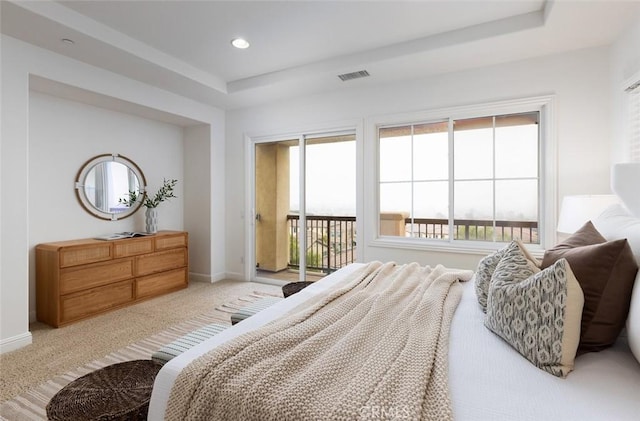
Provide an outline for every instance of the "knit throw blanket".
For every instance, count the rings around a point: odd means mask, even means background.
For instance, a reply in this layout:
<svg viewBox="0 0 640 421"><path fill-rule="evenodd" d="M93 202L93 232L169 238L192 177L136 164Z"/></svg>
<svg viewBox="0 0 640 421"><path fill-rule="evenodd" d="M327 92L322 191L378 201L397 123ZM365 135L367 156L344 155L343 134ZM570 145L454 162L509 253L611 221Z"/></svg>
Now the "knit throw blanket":
<svg viewBox="0 0 640 421"><path fill-rule="evenodd" d="M458 280L469 280L473 272L435 267L421 267L417 264L401 265L373 262L347 277L328 293L314 297L275 321L226 343L195 360L180 373L172 389L165 416L167 420L354 420L380 419L445 420L453 418L448 389L448 340L450 323L462 293Z"/></svg>

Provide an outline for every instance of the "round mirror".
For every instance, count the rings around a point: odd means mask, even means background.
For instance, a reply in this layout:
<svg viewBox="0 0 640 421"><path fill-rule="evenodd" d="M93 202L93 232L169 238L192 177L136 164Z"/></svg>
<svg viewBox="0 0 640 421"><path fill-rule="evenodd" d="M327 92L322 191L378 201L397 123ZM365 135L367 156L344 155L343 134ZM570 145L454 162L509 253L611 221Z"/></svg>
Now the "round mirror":
<svg viewBox="0 0 640 421"><path fill-rule="evenodd" d="M112 220L122 219L131 215L141 207L145 195L146 181L140 168L132 161L122 155L114 154L106 154L94 157L85 163L81 168L76 179L75 187L78 198L83 207L90 213L98 218Z"/></svg>

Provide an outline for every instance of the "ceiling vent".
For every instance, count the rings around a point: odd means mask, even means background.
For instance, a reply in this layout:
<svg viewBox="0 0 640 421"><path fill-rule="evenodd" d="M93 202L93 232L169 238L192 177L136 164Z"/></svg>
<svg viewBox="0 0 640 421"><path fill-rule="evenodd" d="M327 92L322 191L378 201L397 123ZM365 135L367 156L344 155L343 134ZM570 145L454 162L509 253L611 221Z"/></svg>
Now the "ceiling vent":
<svg viewBox="0 0 640 421"><path fill-rule="evenodd" d="M640 87L640 80L632 84L625 89L625 92L631 92Z"/></svg>
<svg viewBox="0 0 640 421"><path fill-rule="evenodd" d="M359 71L348 73L338 75L338 76L343 82L351 80L370 76L370 75L367 70L363 70Z"/></svg>

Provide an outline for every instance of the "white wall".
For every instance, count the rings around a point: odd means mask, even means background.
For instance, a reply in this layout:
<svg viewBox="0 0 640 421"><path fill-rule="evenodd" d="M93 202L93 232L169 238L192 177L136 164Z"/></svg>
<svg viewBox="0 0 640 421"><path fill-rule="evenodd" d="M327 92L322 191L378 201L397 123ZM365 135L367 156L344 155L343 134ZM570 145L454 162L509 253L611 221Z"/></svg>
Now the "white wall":
<svg viewBox="0 0 640 421"><path fill-rule="evenodd" d="M41 240L93 236L101 233L141 227L135 219L112 223L90 219L73 197L66 196L57 209L49 216L40 209L40 195L54 196L41 183L44 178L38 167L45 164L47 173L52 171L43 154L64 155L54 168L57 182L71 174L70 190L59 190L60 194L73 194L73 180L80 165L94 154L112 151L111 146L116 141L121 153L135 159L145 173L151 188L157 187L164 177L185 178L181 188L185 196L174 204L160 207L161 227L177 229L209 225L209 230L190 231L190 240L199 245L190 249L190 263L198 267L198 272L209 279L224 271L225 254L211 251L220 249L220 238L224 238L224 186L220 179L225 167L224 156L224 112L220 110L39 48L2 34L1 89L1 106L0 187L2 192L0 230L0 353L30 344L29 321L30 269L29 258L33 244ZM144 114L162 117L171 116L175 120L208 127L200 130L182 129L173 125L97 108L36 93L30 94L30 75L76 88L100 98L99 103L130 110L144 110ZM195 171L187 168L186 156L202 153L209 158L201 162L206 179L199 178ZM155 135L163 151L151 152L144 146ZM46 138L55 135L60 149L46 143ZM191 192L203 191L204 202ZM67 212L79 212L71 222ZM186 141L194 142L186 148L179 147ZM71 150L72 143L82 150ZM33 145L29 130L34 132ZM39 218L44 215L49 225ZM85 145L78 145L84 137Z"/></svg>
<svg viewBox="0 0 640 421"><path fill-rule="evenodd" d="M628 111L626 94L624 92L624 83L633 76L640 75L640 18L638 18L635 24L628 28L611 48L611 54L610 58L611 68L612 121L612 129L613 147L611 159L611 163L629 162L629 152L627 115Z"/></svg>
<svg viewBox="0 0 640 421"><path fill-rule="evenodd" d="M29 290L28 285L28 141L28 75L24 70L18 55L12 54L11 43L2 35L2 91L0 98L2 102L0 170L0 192L2 193L0 229L0 312L0 350L10 350L31 343L31 336L28 329ZM9 60L13 60L13 66L6 65Z"/></svg>
<svg viewBox="0 0 640 421"><path fill-rule="evenodd" d="M192 126L185 128L184 175L185 173L184 194L186 204L184 218L184 229L189 232L190 260L190 280L214 282L225 278L225 209L224 196L225 182L224 125L206 125ZM213 144L209 139L217 139Z"/></svg>
<svg viewBox="0 0 640 421"><path fill-rule="evenodd" d="M162 184L164 178L179 180L176 190L176 198L166 202L158 207L159 229L183 230L184 211L183 128L170 124L121 113L32 91L29 106L29 206L30 294L30 319L35 322L35 246L40 243L80 238L89 238L97 235L123 231L144 230L144 208L130 217L117 221L100 220L87 212L78 204L73 183L81 166L92 157L100 154L117 153L130 159L137 164L145 176L149 193L153 195Z"/></svg>
<svg viewBox="0 0 640 421"><path fill-rule="evenodd" d="M554 94L556 99L555 115L559 165L557 190L559 197L569 194L609 193L610 115L608 48L596 48L535 59L368 88L350 88L347 84L343 90L257 107L227 112L227 270L233 274L244 274L244 268L237 257L244 255L245 221L242 217L244 210L245 171L244 134L278 134L302 126L327 125L327 121L362 120L369 116L407 112L525 97ZM480 256L371 247L366 244L357 251L362 260L392 260L403 262L412 260L431 265L439 263L454 267L474 268ZM375 188L375 181L371 175L374 162L364 162L365 174L369 174L358 188L365 193L365 204ZM375 140L371 133L364 134L365 153ZM365 221L376 219L370 206L364 209ZM358 232L359 238L367 238L366 233Z"/></svg>

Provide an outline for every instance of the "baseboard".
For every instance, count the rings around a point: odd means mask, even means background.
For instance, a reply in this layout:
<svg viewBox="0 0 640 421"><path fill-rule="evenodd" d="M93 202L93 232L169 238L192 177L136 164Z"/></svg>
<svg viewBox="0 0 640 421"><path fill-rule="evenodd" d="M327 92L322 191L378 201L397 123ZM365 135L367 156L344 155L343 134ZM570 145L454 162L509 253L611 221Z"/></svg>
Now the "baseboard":
<svg viewBox="0 0 640 421"><path fill-rule="evenodd" d="M201 282L214 283L223 280L236 280L245 281L244 275L232 273L228 273L224 272L212 275L202 274L190 272L189 275L189 280L195 282Z"/></svg>
<svg viewBox="0 0 640 421"><path fill-rule="evenodd" d="M217 282L222 280L229 279L227 276L227 273L223 272L222 272L212 275L211 283L212 282Z"/></svg>
<svg viewBox="0 0 640 421"><path fill-rule="evenodd" d="M197 273L190 272L189 275L189 281L192 282L204 282L211 283L212 279L210 275Z"/></svg>
<svg viewBox="0 0 640 421"><path fill-rule="evenodd" d="M220 273L212 276L199 274L190 273L190 280L195 281L212 282L217 282L221 280L229 280L246 282L248 281L245 276L241 273L231 272L227 272L223 273ZM289 281L280 280L263 277L256 279L256 282L266 284L274 285L278 286L282 286L288 283Z"/></svg>
<svg viewBox="0 0 640 421"><path fill-rule="evenodd" d="M224 275L224 279L228 279L238 281L247 281L246 277L241 273L227 272Z"/></svg>
<svg viewBox="0 0 640 421"><path fill-rule="evenodd" d="M0 340L0 354L16 350L32 343L32 334L29 332L25 332L25 333L8 338Z"/></svg>

